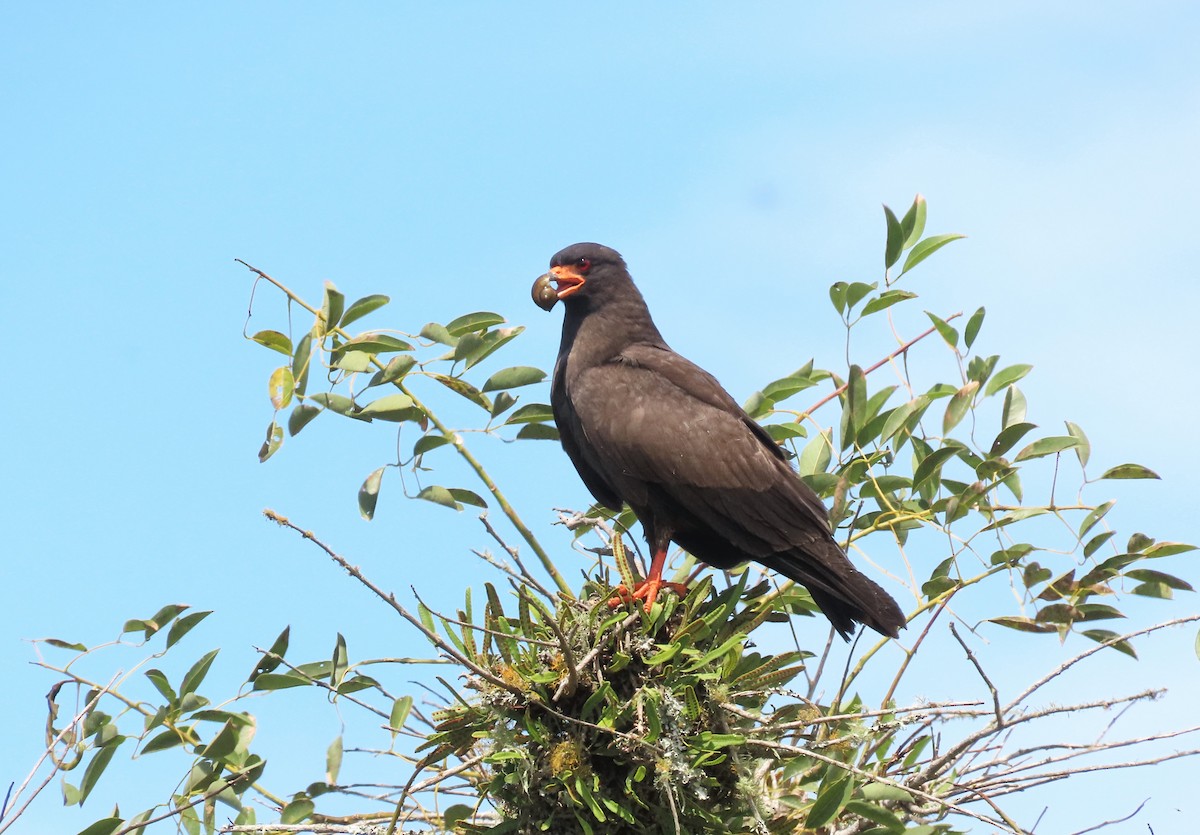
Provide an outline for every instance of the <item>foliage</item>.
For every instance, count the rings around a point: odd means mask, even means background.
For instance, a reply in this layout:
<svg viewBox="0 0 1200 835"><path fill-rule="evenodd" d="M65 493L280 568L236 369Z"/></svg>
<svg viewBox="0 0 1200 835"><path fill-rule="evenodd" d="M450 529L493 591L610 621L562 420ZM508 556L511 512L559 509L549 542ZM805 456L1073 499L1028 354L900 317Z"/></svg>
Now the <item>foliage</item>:
<svg viewBox="0 0 1200 835"><path fill-rule="evenodd" d="M248 337L287 358L267 380L274 413L258 456L264 462L324 413L364 423L400 424L420 429L409 455L369 472L359 491L359 511L370 520L378 510L389 468L424 477L435 455L457 453L479 480L474 488L425 484L408 495L449 508L477 507L500 514L523 545L511 545L484 513L484 525L503 553L478 552L507 587L484 583L485 603L477 614L468 588L463 608L451 617L418 604L416 615L309 532L276 513L268 516L312 541L432 643L437 659L353 659L339 634L329 660L288 661L288 631L279 636L247 680L250 688L227 702L200 693L217 651L202 655L178 681L150 666L208 614L172 605L122 631L167 643L133 670L103 685L76 672L80 660L108 649L51 639L43 647L76 655L65 663L42 662L77 688L82 709L65 725L53 714L47 731L51 773L84 767L82 780L63 783L67 803L82 803L123 744L157 758L167 751L187 754L186 775L166 805L124 820L118 812L86 829L89 835L133 832L150 819L177 817L185 831L249 831L255 819L247 791L264 800L285 824L420 826L444 831L917 833L958 832L981 820L1002 831L1027 832L1003 807L1000 799L1086 771L1098 755L1196 731L1186 727L1149 737L1068 745L1053 735L1056 716L1080 722L1109 708L1154 699L1161 691L1115 692L1071 704L1039 701L1050 684L1113 652L1135 657L1137 641L1162 628L1200 619L1192 614L1122 632L1108 626L1125 616L1129 596L1165 600L1192 587L1160 562L1194 547L1134 533L1122 540L1108 523L1113 501L1088 498L1104 480L1158 477L1145 466L1125 462L1088 478L1093 451L1083 429L1069 421L1059 435L1038 430L1019 385L1033 367L977 353L986 312L925 314L924 329L866 368L851 363L843 374L808 364L752 394L745 407L793 455L799 472L831 505L831 517L860 564L870 562L906 580L910 627L900 641L867 640L839 669L834 642L762 652L781 643L776 625L815 611L807 592L788 583L774 587L746 569L698 581L683 601L669 595L650 611L608 606L610 565L632 580L623 538L633 517L594 509L561 515L585 552L601 556L578 597L465 440L470 431L514 441L556 438L548 405L521 401L520 389L545 383L543 370L517 365L484 372L481 366L522 332L495 313L473 313L411 333L346 328L389 302L373 294L351 304L328 282L319 307L251 266L314 319L301 335L265 329ZM368 750L414 764L410 781L371 792L337 782L344 751L340 736L329 748L325 780L286 795L265 789L266 763L253 746L255 718L231 707L247 695L319 687L336 700L384 721L389 741ZM862 328L886 322L891 334L909 326L911 270L961 235L924 236L926 202L920 196L901 218L885 207L884 277L879 282L837 282L828 295L845 328L848 357ZM1027 682L992 680L985 643L1007 632L1017 642L1052 634L1074 650ZM953 651L974 678L979 699L901 702L920 658ZM439 677L441 702L428 707L389 683L420 661L455 663L461 681ZM910 366L910 355L941 341L953 363L950 379L918 380L935 373L932 359ZM824 385L834 388L805 409L794 408L793 397ZM451 428L454 403L479 416L477 425ZM1137 754L1119 767L1198 753ZM895 380L873 390L867 378L886 367ZM1076 466L1079 486L1068 500L1058 494ZM217 803L235 811L232 824L218 824ZM683 554L676 579L687 579L695 564ZM832 403L841 408L824 424L816 414Z"/></svg>

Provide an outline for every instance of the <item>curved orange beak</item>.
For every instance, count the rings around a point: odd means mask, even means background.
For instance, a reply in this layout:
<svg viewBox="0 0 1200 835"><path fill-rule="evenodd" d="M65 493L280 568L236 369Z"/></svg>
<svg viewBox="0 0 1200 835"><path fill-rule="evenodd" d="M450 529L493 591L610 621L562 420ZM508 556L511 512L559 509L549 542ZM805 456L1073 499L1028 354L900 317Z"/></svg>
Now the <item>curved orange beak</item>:
<svg viewBox="0 0 1200 835"><path fill-rule="evenodd" d="M576 293L586 284L586 278L572 265L553 266L547 275L556 282L558 299L562 300Z"/></svg>

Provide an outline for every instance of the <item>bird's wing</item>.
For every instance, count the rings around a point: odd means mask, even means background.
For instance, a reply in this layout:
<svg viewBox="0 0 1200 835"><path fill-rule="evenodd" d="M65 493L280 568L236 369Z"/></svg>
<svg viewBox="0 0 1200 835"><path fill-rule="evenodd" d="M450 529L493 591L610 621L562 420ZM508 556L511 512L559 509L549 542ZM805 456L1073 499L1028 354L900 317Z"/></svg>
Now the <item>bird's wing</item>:
<svg viewBox="0 0 1200 835"><path fill-rule="evenodd" d="M619 511L624 503L617 492L590 463L582 448L583 429L575 409L566 392L565 381L566 358L561 356L555 366L551 392L551 407L563 447L588 490L599 503L615 511Z"/></svg>
<svg viewBox="0 0 1200 835"><path fill-rule="evenodd" d="M651 494L666 498L672 505L704 523L749 556L758 556L828 538L828 512L817 496L795 475L770 437L740 407L710 374L671 350L646 344L626 348L614 361L585 370L569 382L567 398L581 432L578 452L592 468L634 505L647 503Z"/></svg>

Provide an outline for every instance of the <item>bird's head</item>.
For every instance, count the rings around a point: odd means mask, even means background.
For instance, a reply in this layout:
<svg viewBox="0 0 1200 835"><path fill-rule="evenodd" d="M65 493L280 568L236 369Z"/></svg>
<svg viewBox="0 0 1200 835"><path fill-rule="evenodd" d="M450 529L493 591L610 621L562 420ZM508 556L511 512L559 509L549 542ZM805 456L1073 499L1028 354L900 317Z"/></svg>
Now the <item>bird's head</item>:
<svg viewBox="0 0 1200 835"><path fill-rule="evenodd" d="M538 306L548 311L560 300L567 300L574 297L600 300L611 286L628 280L627 268L620 254L611 248L595 243L577 243L565 248L554 255L550 263L550 270L535 281L532 290L533 299Z"/></svg>

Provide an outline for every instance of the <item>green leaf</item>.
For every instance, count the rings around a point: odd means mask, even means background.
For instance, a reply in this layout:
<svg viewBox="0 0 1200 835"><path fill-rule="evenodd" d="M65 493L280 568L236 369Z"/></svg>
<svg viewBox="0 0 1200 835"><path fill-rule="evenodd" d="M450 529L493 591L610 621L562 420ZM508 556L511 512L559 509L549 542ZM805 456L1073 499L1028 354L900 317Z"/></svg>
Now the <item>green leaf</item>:
<svg viewBox="0 0 1200 835"><path fill-rule="evenodd" d="M989 457L996 457L1006 454L1024 435L1038 427L1034 424L1022 422L1007 426L998 434L989 451Z"/></svg>
<svg viewBox="0 0 1200 835"><path fill-rule="evenodd" d="M878 283L872 283L854 282L849 285L846 295L847 309L853 308L860 301L871 292L877 289Z"/></svg>
<svg viewBox="0 0 1200 835"><path fill-rule="evenodd" d="M308 396L310 401L326 408L335 413L348 416L353 413L355 407L353 402L349 397L331 392L321 392Z"/></svg>
<svg viewBox="0 0 1200 835"><path fill-rule="evenodd" d="M295 393L303 396L306 392L309 375L313 337L311 333L303 336L297 344L292 359L291 365L295 382Z"/></svg>
<svg viewBox="0 0 1200 835"><path fill-rule="evenodd" d="M933 451L922 459L914 471L913 482L914 488L919 490L926 481L935 481L940 475L941 468L958 453L957 447L947 446Z"/></svg>
<svg viewBox="0 0 1200 835"><path fill-rule="evenodd" d="M904 290L895 289L884 292L867 302L861 313L863 317L885 309L893 305L911 298L916 298L918 294Z"/></svg>
<svg viewBox="0 0 1200 835"><path fill-rule="evenodd" d="M553 420L553 412L550 405L538 403L524 405L507 418L505 425L525 423L539 423Z"/></svg>
<svg viewBox="0 0 1200 835"><path fill-rule="evenodd" d="M1022 449L1014 458L1014 462L1018 462L1041 457L1062 452L1067 449L1073 448L1078 445L1078 439L1068 436L1051 436L1034 441Z"/></svg>
<svg viewBox="0 0 1200 835"><path fill-rule="evenodd" d="M378 497L382 476L386 467L380 467L369 474L360 487L358 494L358 503L361 516L368 521L373 519Z"/></svg>
<svg viewBox="0 0 1200 835"><path fill-rule="evenodd" d="M256 333L250 337L252 340L266 347L279 352L290 357L292 353L292 344L290 339L285 335L277 331L271 330L264 330Z"/></svg>
<svg viewBox="0 0 1200 835"><path fill-rule="evenodd" d="M180 686L179 695L183 696L195 692L206 676L215 658L220 650L214 649L196 661L185 675Z"/></svg>
<svg viewBox="0 0 1200 835"><path fill-rule="evenodd" d="M387 295L375 294L358 299L347 308L341 319L341 326L345 327L377 309L389 303L390 299Z"/></svg>
<svg viewBox="0 0 1200 835"><path fill-rule="evenodd" d="M266 439L260 448L258 455L258 460L262 463L269 459L280 447L283 441L283 430L273 419L267 428Z"/></svg>
<svg viewBox="0 0 1200 835"><path fill-rule="evenodd" d="M1160 542L1145 550L1145 556L1153 558L1164 557L1196 550L1196 546L1184 543L1174 542Z"/></svg>
<svg viewBox="0 0 1200 835"><path fill-rule="evenodd" d="M1015 385L1009 387L1006 394L1002 410L1002 426L1007 427L1024 421L1027 413L1026 400L1021 391Z"/></svg>
<svg viewBox="0 0 1200 835"><path fill-rule="evenodd" d="M900 275L905 274L942 247L955 240L967 237L961 234L944 234L927 238L914 245L903 266Z"/></svg>
<svg viewBox="0 0 1200 835"><path fill-rule="evenodd" d="M119 741L105 746L98 749L86 767L79 789L79 804L83 805L111 760L120 743ZM122 741L122 737L115 738Z"/></svg>
<svg viewBox="0 0 1200 835"><path fill-rule="evenodd" d="M958 331L944 320L928 311L924 311L929 319L930 319L938 333L951 348L957 350L957 346L959 337Z"/></svg>
<svg viewBox="0 0 1200 835"><path fill-rule="evenodd" d="M330 744L327 749L326 756L326 770L325 779L328 784L333 785L337 784L343 757L343 741L341 736L337 736Z"/></svg>
<svg viewBox="0 0 1200 835"><path fill-rule="evenodd" d="M970 350L977 336L985 316L985 307L980 307L969 319L964 332L964 340L965 346Z"/></svg>
<svg viewBox="0 0 1200 835"><path fill-rule="evenodd" d="M326 334L336 329L343 312L345 302L344 295L338 291L333 282L326 280L324 284L324 293L323 300L319 315L318 324L322 334Z"/></svg>
<svg viewBox="0 0 1200 835"><path fill-rule="evenodd" d="M988 620L993 623L1023 632L1040 633L1048 633L1057 631L1057 627L1049 623L1039 623L1029 618L1023 617L1006 616L989 619Z"/></svg>
<svg viewBox="0 0 1200 835"><path fill-rule="evenodd" d="M826 429L812 438L806 445L800 456L798 463L799 475L809 475L826 472L832 459L832 429Z"/></svg>
<svg viewBox="0 0 1200 835"><path fill-rule="evenodd" d="M487 392L515 388L538 383L546 379L546 373L539 368L524 366L518 366L501 370L492 375L483 385L482 391Z"/></svg>
<svg viewBox="0 0 1200 835"><path fill-rule="evenodd" d="M1099 643L1105 643L1119 637L1119 633L1109 630L1093 629L1091 630L1084 630L1080 633L1090 639ZM1128 640L1121 640L1111 644L1112 648L1130 656L1135 659L1138 657L1135 650Z"/></svg>
<svg viewBox="0 0 1200 835"><path fill-rule="evenodd" d="M468 333L483 331L491 327L505 322L504 317L492 312L477 312L458 317L446 325L446 330L451 336L460 337Z"/></svg>
<svg viewBox="0 0 1200 835"><path fill-rule="evenodd" d="M1135 569L1126 572L1126 576L1140 582L1162 584L1172 589L1184 591L1194 591L1193 587L1185 581L1173 575L1149 569Z"/></svg>
<svg viewBox="0 0 1200 835"><path fill-rule="evenodd" d="M1081 467L1086 467L1090 456L1090 443L1084 431L1076 424L1070 421L1065 421L1066 428L1069 435L1077 440L1077 444L1075 450Z"/></svg>
<svg viewBox="0 0 1200 835"><path fill-rule="evenodd" d="M490 414L493 419L507 411L516 402L517 398L506 391L500 391L493 400L493 406Z"/></svg>
<svg viewBox="0 0 1200 835"><path fill-rule="evenodd" d="M839 315L844 315L846 308L846 295L849 285L845 282L838 281L829 287L829 296L832 303Z"/></svg>
<svg viewBox="0 0 1200 835"><path fill-rule="evenodd" d="M351 353L377 354L414 351L414 347L409 342L387 334L372 332L367 332L353 338L337 347L332 353L335 358L341 357Z"/></svg>
<svg viewBox="0 0 1200 835"><path fill-rule="evenodd" d="M439 434L426 434L417 439L414 445L413 452L414 455L421 455L433 449L449 444L451 441L447 436Z"/></svg>
<svg viewBox="0 0 1200 835"><path fill-rule="evenodd" d="M336 637L334 650L331 657L330 668L330 684L336 688L341 684L349 668L347 645L344 636L339 632Z"/></svg>
<svg viewBox="0 0 1200 835"><path fill-rule="evenodd" d="M979 388L979 381L972 380L964 386L950 399L943 420L943 435L948 435L963 419L971 405L975 395Z"/></svg>
<svg viewBox="0 0 1200 835"><path fill-rule="evenodd" d="M412 696L404 696L396 699L393 704L389 720L389 725L394 733L404 728L413 705L413 700Z"/></svg>
<svg viewBox="0 0 1200 835"><path fill-rule="evenodd" d="M523 426L518 432L516 438L524 440L550 440L555 441L560 440L560 436L556 426L539 423L530 423Z"/></svg>
<svg viewBox="0 0 1200 835"><path fill-rule="evenodd" d="M286 407L291 401L294 389L294 378L290 367L284 366L276 369L272 374L269 380L269 397L273 407L278 410Z"/></svg>
<svg viewBox="0 0 1200 835"><path fill-rule="evenodd" d="M458 342L458 338L450 334L447 328L443 325L431 322L424 325L419 334L419 336L450 347L456 347Z"/></svg>
<svg viewBox="0 0 1200 835"><path fill-rule="evenodd" d="M171 686L165 674L161 671L157 669L150 669L145 672L146 677L164 698L169 702L174 702L177 698L177 694Z"/></svg>
<svg viewBox="0 0 1200 835"><path fill-rule="evenodd" d="M170 749L182 745L185 741L185 737L181 731L190 730L188 726L181 728L177 726L176 728L169 728L154 736L141 747L139 754L147 754Z"/></svg>
<svg viewBox="0 0 1200 835"><path fill-rule="evenodd" d="M297 824L301 823L310 817L315 811L315 807L312 801L306 797L302 796L286 805L281 812L280 819L280 823L288 825Z"/></svg>
<svg viewBox="0 0 1200 835"><path fill-rule="evenodd" d="M1151 470L1143 466L1131 463L1127 463L1111 468L1103 473L1099 479L1159 479L1160 477Z"/></svg>
<svg viewBox="0 0 1200 835"><path fill-rule="evenodd" d="M805 829L815 829L821 827L833 820L840 812L852 794L854 786L849 774L845 774L821 789L808 813L805 823Z"/></svg>
<svg viewBox="0 0 1200 835"><path fill-rule="evenodd" d="M111 835L123 828L124 820L118 817L110 817L95 821L77 835ZM82 803L82 797L76 797L75 802ZM67 803L64 805L75 805L72 803Z"/></svg>
<svg viewBox="0 0 1200 835"><path fill-rule="evenodd" d="M924 231L926 223L927 207L926 200L921 194L917 194L912 205L901 220L900 223L904 236L903 248L907 249L913 246L920 238Z"/></svg>
<svg viewBox="0 0 1200 835"><path fill-rule="evenodd" d="M310 422L321 412L321 408L304 403L296 405L289 416L288 423L288 432L290 436L295 436Z"/></svg>
<svg viewBox="0 0 1200 835"><path fill-rule="evenodd" d="M179 619L173 623L168 633L166 648L172 647L181 639L193 628L213 612L210 611L193 612Z"/></svg>
<svg viewBox="0 0 1200 835"><path fill-rule="evenodd" d="M898 261L904 246L906 235L900 222L890 208L884 204L883 208L885 215L887 231L885 251L885 268L889 269Z"/></svg>
<svg viewBox="0 0 1200 835"><path fill-rule="evenodd" d="M359 413L361 416L388 421L398 422L406 420L412 420L421 414L414 407L413 399L405 394L397 393L381 397L364 406Z"/></svg>
<svg viewBox="0 0 1200 835"><path fill-rule="evenodd" d="M442 486L432 485L424 488L417 494L417 498L425 500L461 511L461 506L450 491Z"/></svg>
<svg viewBox="0 0 1200 835"><path fill-rule="evenodd" d="M270 691L304 686L308 686L311 682L295 674L281 674L267 673L254 678L253 689L257 691Z"/></svg>
<svg viewBox="0 0 1200 835"><path fill-rule="evenodd" d="M268 652L261 657L247 680L254 681L257 677L275 670L281 664L289 646L290 634L290 625L283 629L272 644Z"/></svg>
<svg viewBox="0 0 1200 835"><path fill-rule="evenodd" d="M412 368L416 363L416 359L409 355L400 355L390 359L386 366L372 377L367 387L376 386L395 382L403 378Z"/></svg>
<svg viewBox="0 0 1200 835"><path fill-rule="evenodd" d="M491 401L477 389L465 380L440 374L430 374L432 378L448 388L479 406L490 413L492 406Z"/></svg>
<svg viewBox="0 0 1200 835"><path fill-rule="evenodd" d="M1033 366L1028 364L1016 364L1005 368L996 373L991 379L985 390L985 396L991 396L1010 385L1018 381L1024 377L1032 370Z"/></svg>
<svg viewBox="0 0 1200 835"><path fill-rule="evenodd" d="M479 339L478 345L467 352L465 357L466 361L465 368L470 369L481 362L504 345L515 338L524 331L524 326L502 328L484 333Z"/></svg>
<svg viewBox="0 0 1200 835"><path fill-rule="evenodd" d="M372 354L360 351L350 351L348 352L336 352L331 355L331 366L349 373L362 373L368 371L372 366Z"/></svg>
<svg viewBox="0 0 1200 835"><path fill-rule="evenodd" d="M449 492L454 499L460 503L470 505L481 508L487 508L487 502L480 496L476 493L470 490L462 488L449 488Z"/></svg>

